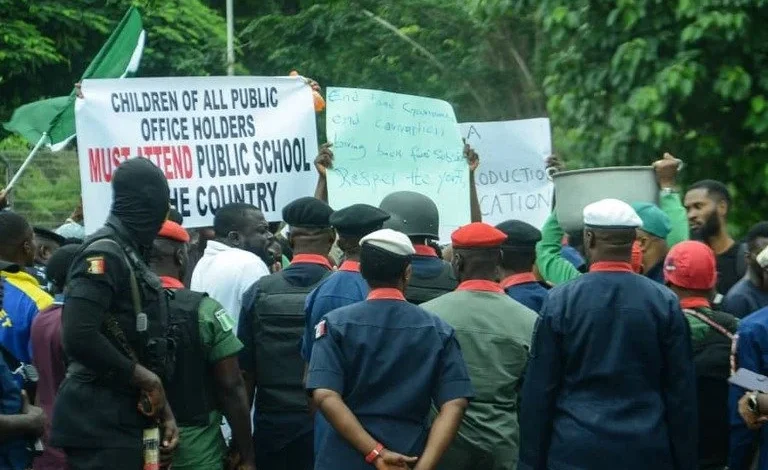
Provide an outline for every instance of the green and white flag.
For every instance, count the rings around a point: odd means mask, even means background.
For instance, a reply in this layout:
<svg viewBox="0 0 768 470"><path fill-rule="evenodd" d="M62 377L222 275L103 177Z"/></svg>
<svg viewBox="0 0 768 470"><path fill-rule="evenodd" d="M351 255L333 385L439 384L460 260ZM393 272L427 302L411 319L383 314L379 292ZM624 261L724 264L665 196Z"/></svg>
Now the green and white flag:
<svg viewBox="0 0 768 470"><path fill-rule="evenodd" d="M39 142L44 132L48 132L49 144L51 151L58 151L64 148L75 135L75 120L74 105L77 91L73 90L69 96L57 97L26 104L15 110L10 121L4 124L5 130L18 133L33 145ZM83 74L81 80L92 78L123 78L135 74L140 64L146 36L140 14L135 7L131 7Z"/></svg>

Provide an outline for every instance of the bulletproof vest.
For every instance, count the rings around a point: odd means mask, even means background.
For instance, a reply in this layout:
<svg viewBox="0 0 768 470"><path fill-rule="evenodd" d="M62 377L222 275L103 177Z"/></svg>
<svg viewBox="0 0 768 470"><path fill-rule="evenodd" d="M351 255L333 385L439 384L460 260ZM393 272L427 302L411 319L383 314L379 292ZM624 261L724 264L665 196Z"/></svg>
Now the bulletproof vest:
<svg viewBox="0 0 768 470"><path fill-rule="evenodd" d="M256 406L259 412L308 412L307 398L303 383L304 363L297 346L304 332L305 326L304 306L306 298L316 285L328 276L331 272L327 272L317 283L305 287L293 286L280 274L264 277L259 281L259 293L253 308L259 313L254 316L254 344L256 363L256 381L257 385Z"/></svg>
<svg viewBox="0 0 768 470"><path fill-rule="evenodd" d="M176 357L174 374L166 387L166 393L179 426L205 426L209 424L208 419L209 412L214 408L214 397L212 387L212 378L200 336L199 319L199 306L207 294L182 289L168 292L169 298L170 337L174 340Z"/></svg>
<svg viewBox="0 0 768 470"><path fill-rule="evenodd" d="M173 372L173 343L167 339L168 327L168 316L167 297L159 279L133 249L121 238L114 228L108 225L95 232L85 243L77 255L91 251L107 252L126 263L128 276L132 271L138 285L142 318L137 314L133 299L131 281L129 277L125 278L124 283L113 298L108 317L101 329L105 335L120 351L128 357L135 355L137 360L165 381L169 379ZM139 323L144 323L143 331L139 331Z"/></svg>
<svg viewBox="0 0 768 470"><path fill-rule="evenodd" d="M445 263L442 270L436 277L420 277L413 273L405 292L406 301L418 305L429 301L440 296L453 291L458 286L458 282L454 274L452 267L449 263Z"/></svg>

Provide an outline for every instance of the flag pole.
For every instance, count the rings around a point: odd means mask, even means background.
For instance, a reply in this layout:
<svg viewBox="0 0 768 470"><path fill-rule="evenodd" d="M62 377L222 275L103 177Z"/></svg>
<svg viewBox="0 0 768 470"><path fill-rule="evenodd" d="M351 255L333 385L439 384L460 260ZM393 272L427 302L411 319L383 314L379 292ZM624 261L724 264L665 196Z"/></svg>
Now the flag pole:
<svg viewBox="0 0 768 470"><path fill-rule="evenodd" d="M233 0L227 0L226 5L227 27L227 75L230 76L234 75L234 23Z"/></svg>
<svg viewBox="0 0 768 470"><path fill-rule="evenodd" d="M16 172L9 183L4 189L7 192L13 187L32 160L40 148L44 143L48 136L48 132L43 132L38 142L37 143L28 155L25 160Z"/></svg>

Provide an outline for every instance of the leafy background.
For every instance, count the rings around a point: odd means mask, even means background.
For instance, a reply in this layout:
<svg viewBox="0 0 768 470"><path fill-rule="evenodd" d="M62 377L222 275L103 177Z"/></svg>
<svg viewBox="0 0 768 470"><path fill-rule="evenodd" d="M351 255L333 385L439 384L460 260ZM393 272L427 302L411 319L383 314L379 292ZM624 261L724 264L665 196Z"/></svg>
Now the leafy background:
<svg viewBox="0 0 768 470"><path fill-rule="evenodd" d="M536 0L324 0L237 0L236 5L237 74L281 75L295 69L325 85L366 87L442 98L452 103L461 121L514 119L547 116L552 120L555 147L571 168L649 163L667 150L687 162L683 183L711 177L729 183L736 201L731 218L732 227L739 233L768 214L768 74L761 74L768 59L768 0ZM7 120L18 104L67 93L130 3L140 6L149 37L139 76L221 75L225 73L225 0L112 0L0 0L0 119ZM37 222L50 225L62 222L79 196L75 156L43 154L16 192L16 207ZM16 168L27 147L18 137L0 134L0 149L11 168ZM323 116L318 117L319 133L324 136Z"/></svg>

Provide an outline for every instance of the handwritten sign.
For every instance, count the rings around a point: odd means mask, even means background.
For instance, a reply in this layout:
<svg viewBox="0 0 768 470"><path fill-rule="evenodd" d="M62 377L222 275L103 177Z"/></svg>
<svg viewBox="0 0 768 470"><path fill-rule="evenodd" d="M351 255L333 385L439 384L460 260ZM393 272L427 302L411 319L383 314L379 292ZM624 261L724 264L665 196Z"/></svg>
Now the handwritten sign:
<svg viewBox="0 0 768 470"><path fill-rule="evenodd" d="M470 222L468 168L463 156L463 145L452 107L446 102L434 99L372 90L344 88L328 88L326 127L329 142L333 142L334 168L328 175L329 202L337 210L355 203L378 205L385 196L396 191L415 191L430 197L437 205L440 217L440 240L449 240L451 231Z"/></svg>
<svg viewBox="0 0 768 470"><path fill-rule="evenodd" d="M551 155L550 125L548 118L498 122L464 123L460 124L462 133L466 140L480 155L480 165L475 175L478 197L484 222L495 225L506 220L515 219L524 221L539 228L543 225L551 210L553 186L546 173L545 159Z"/></svg>
<svg viewBox="0 0 768 470"><path fill-rule="evenodd" d="M283 206L299 197L313 194L317 176L312 162L317 151L316 123L311 90L300 77L174 77L121 80L85 80L82 85L83 99L78 99L75 106L79 162L86 232L93 232L106 220L111 202L111 179L116 168L126 159L141 157L149 159L164 172L171 190L171 203L183 216L187 227L211 226L217 209L229 203L244 202L260 207L268 221L280 221Z"/></svg>

